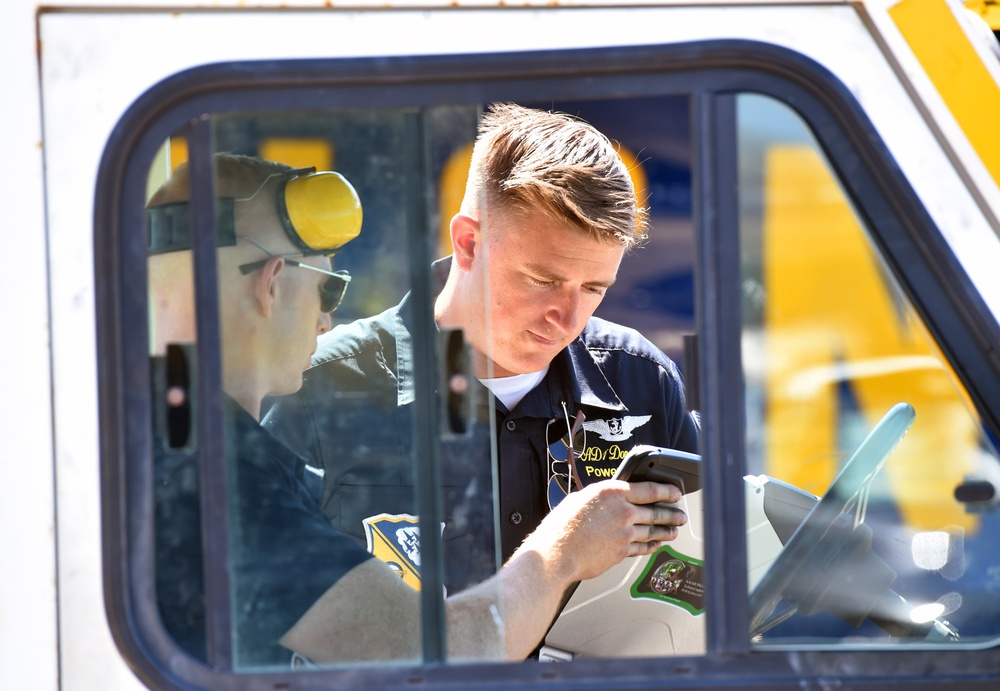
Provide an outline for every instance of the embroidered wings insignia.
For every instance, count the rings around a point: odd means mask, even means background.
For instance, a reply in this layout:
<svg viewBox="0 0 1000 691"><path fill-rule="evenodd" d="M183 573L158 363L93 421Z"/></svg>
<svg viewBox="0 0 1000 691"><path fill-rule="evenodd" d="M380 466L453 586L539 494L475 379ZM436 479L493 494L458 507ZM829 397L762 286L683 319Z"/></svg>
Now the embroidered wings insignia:
<svg viewBox="0 0 1000 691"><path fill-rule="evenodd" d="M645 424L651 419L651 415L643 416L625 416L621 418L613 418L609 420L599 420L586 421L582 424L587 431L598 434L602 440L615 442L629 439L632 435L633 430Z"/></svg>

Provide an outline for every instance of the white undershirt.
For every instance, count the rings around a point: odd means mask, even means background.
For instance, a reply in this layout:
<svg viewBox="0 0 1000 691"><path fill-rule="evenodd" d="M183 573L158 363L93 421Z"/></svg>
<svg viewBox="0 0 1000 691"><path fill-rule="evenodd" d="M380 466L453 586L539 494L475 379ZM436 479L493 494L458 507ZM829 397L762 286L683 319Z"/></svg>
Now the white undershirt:
<svg viewBox="0 0 1000 691"><path fill-rule="evenodd" d="M549 368L547 364L543 370L536 372L505 377L480 379L483 385L487 387L504 405L511 412L524 396L543 380Z"/></svg>

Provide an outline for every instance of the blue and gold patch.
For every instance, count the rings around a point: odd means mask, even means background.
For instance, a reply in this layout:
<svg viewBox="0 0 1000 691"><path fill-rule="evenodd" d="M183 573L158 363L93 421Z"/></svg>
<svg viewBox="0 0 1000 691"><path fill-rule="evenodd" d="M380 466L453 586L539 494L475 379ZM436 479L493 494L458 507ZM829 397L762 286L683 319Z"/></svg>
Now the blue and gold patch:
<svg viewBox="0 0 1000 691"><path fill-rule="evenodd" d="M409 514L392 514L382 513L362 520L366 535L368 551L394 569L406 584L419 591L421 587L420 570L420 541L419 518Z"/></svg>

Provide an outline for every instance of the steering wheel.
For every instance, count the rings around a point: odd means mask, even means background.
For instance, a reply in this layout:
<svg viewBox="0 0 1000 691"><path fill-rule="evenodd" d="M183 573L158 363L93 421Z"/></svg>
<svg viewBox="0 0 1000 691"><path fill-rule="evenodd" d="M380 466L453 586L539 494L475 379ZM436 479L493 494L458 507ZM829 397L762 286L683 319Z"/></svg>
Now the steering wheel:
<svg viewBox="0 0 1000 691"><path fill-rule="evenodd" d="M911 426L915 416L914 408L906 403L898 403L890 409L860 445L823 496L797 528L769 569L749 596L750 637L758 635L800 610L808 613L827 607L837 599L830 594L837 589L833 581L840 580L841 590L834 595L853 600L844 610L861 614L857 618L859 624L882 596L896 575L870 551L871 529L863 524L872 480ZM771 616L782 598L791 605L791 609ZM860 566L861 575L852 572L854 566ZM867 587L871 582L885 587Z"/></svg>

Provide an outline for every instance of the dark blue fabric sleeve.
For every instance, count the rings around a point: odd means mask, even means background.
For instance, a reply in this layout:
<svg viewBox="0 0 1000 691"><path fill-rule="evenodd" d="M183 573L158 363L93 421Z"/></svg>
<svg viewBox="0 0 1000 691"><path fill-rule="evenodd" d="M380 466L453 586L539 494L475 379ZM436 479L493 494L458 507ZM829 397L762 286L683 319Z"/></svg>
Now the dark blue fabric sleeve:
<svg viewBox="0 0 1000 691"><path fill-rule="evenodd" d="M333 527L315 500L314 490L307 484L302 460L257 426L259 433L238 441L242 448L233 467L234 491L230 495L234 503L229 514L235 519L231 529L232 593L236 659L237 664L287 664L290 655L276 643L322 595L350 570L372 557L365 549Z"/></svg>

